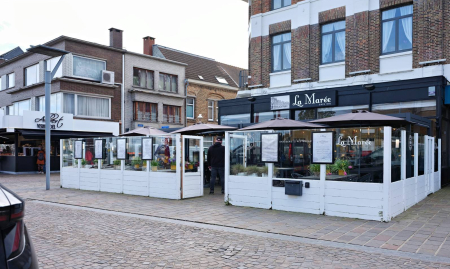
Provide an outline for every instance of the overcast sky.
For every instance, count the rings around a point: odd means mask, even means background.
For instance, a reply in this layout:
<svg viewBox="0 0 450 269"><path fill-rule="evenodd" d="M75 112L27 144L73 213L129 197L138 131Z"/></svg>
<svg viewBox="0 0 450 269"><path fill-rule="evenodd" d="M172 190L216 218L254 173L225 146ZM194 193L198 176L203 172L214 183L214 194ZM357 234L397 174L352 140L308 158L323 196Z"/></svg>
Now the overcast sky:
<svg viewBox="0 0 450 269"><path fill-rule="evenodd" d="M109 45L109 28L114 27L124 31L124 47L128 50L143 53L143 36L151 36L156 38L156 43L165 46L215 59L221 62L247 69L248 53L248 4L240 0L117 0L110 1L96 0L7 0L3 0L1 5L0 26L0 54L1 54L19 45L24 51L30 45L42 44L61 35L68 36L102 44Z"/></svg>

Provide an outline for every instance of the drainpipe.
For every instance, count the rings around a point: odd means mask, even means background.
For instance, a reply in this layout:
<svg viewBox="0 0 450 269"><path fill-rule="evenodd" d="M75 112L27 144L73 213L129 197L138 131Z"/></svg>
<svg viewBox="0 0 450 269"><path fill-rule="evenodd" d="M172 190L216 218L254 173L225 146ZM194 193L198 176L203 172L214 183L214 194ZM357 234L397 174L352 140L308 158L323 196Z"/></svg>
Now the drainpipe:
<svg viewBox="0 0 450 269"><path fill-rule="evenodd" d="M121 94L121 116L122 128L121 133L123 134L125 131L125 95L124 91L125 77L125 54L123 54L122 57L122 75Z"/></svg>
<svg viewBox="0 0 450 269"><path fill-rule="evenodd" d="M186 96L184 103L185 113L186 115L187 105L187 89L189 85L189 83L188 79L185 79L185 98ZM184 125L187 126L187 116L185 116L185 121ZM195 111L195 102L194 104L194 113ZM195 115L194 116L195 118Z"/></svg>

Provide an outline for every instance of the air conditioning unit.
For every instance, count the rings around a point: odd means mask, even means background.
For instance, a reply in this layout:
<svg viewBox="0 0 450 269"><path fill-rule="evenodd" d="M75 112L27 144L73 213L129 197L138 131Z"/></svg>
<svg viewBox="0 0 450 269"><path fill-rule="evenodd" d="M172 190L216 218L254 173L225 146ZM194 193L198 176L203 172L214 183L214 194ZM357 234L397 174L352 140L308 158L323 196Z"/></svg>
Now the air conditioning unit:
<svg viewBox="0 0 450 269"><path fill-rule="evenodd" d="M102 80L101 82L105 84L114 84L114 72L110 71L102 70Z"/></svg>

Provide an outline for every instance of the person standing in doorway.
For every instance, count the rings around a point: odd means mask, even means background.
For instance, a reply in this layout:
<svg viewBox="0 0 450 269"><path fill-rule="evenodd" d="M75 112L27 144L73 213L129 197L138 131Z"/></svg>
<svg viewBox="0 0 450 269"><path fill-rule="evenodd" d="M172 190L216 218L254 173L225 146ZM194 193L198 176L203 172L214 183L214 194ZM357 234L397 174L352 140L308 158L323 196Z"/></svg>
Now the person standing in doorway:
<svg viewBox="0 0 450 269"><path fill-rule="evenodd" d="M42 149L44 148L42 144L37 154L37 163L36 161L38 168L38 173L42 174L44 173L45 157L45 151Z"/></svg>
<svg viewBox="0 0 450 269"><path fill-rule="evenodd" d="M214 194L214 189L216 177L219 176L220 178L220 182L221 186L222 194L224 193L224 177L225 155L225 148L222 144L222 137L217 137L215 144L210 147L209 146L207 159L208 165L211 171L210 190L210 194Z"/></svg>

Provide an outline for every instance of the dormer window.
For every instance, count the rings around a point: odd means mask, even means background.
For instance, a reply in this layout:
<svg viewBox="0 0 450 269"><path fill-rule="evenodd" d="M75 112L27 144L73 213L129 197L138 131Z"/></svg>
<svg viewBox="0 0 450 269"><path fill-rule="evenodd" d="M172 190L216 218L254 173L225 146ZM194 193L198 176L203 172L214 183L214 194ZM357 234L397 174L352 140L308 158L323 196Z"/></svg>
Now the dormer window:
<svg viewBox="0 0 450 269"><path fill-rule="evenodd" d="M198 74L199 79L204 80L203 76L199 75Z"/></svg>
<svg viewBox="0 0 450 269"><path fill-rule="evenodd" d="M228 82L226 81L227 80L221 77L218 77L216 76L217 81L220 83L224 84L228 84Z"/></svg>

